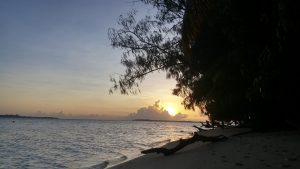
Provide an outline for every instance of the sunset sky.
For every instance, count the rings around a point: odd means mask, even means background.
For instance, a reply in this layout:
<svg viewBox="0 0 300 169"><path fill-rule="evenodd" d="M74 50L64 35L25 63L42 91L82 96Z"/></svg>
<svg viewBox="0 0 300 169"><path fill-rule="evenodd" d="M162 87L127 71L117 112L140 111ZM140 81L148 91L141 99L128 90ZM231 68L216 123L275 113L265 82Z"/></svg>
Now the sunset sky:
<svg viewBox="0 0 300 169"><path fill-rule="evenodd" d="M99 118L116 118L120 116L127 116L131 113L136 113L146 111L158 100L161 107L173 107L179 113L186 114L184 120L199 120L205 118L200 116L198 111L186 111L181 104L182 98L171 95L171 90L175 85L175 80L165 80L165 73L149 75L141 86L141 94L128 96L117 93L110 95L108 91L112 84L109 80L109 76L115 73L122 73L123 68L120 64L121 50L111 48L107 33L109 27L117 27L117 19L120 14L125 14L132 9L137 9L140 15L153 13L154 10L139 3L134 3L130 0L70 0L66 1L58 0L3 0L0 7L0 114L44 115L61 117L84 118L92 117Z"/></svg>

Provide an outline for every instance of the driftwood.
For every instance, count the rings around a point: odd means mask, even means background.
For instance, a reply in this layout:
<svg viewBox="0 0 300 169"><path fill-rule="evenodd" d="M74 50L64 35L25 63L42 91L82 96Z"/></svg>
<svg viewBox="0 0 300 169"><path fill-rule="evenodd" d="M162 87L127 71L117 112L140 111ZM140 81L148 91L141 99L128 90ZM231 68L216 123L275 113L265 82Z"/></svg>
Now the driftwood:
<svg viewBox="0 0 300 169"><path fill-rule="evenodd" d="M206 131L208 130L202 129L202 128L195 125L192 126L197 129L199 130L197 131Z"/></svg>
<svg viewBox="0 0 300 169"><path fill-rule="evenodd" d="M209 137L201 135L195 132L193 136L193 137L186 139L180 139L178 145L173 148L168 149L166 148L153 148L146 150L142 151L141 153L145 154L154 153L161 153L165 155L165 156L173 154L186 146L193 143L197 141L199 141L208 142L206 141L215 142L225 140L228 138L223 135L213 136Z"/></svg>

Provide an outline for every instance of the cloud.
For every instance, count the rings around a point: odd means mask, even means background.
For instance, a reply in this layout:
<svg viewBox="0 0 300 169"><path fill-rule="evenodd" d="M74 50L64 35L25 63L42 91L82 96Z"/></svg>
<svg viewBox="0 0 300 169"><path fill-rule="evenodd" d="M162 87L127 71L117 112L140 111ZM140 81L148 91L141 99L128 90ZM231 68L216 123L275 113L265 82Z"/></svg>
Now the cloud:
<svg viewBox="0 0 300 169"><path fill-rule="evenodd" d="M38 111L34 113L28 113L26 114L30 116L43 117L53 117L62 118L66 118L68 115L62 111L56 112L46 112Z"/></svg>
<svg viewBox="0 0 300 169"><path fill-rule="evenodd" d="M128 117L129 120L140 119L157 120L174 120L176 121L183 120L189 116L186 114L179 113L174 116L171 116L163 107L159 106L159 102L161 101L156 101L154 105L146 107L143 107L137 110L137 112L129 114Z"/></svg>
<svg viewBox="0 0 300 169"><path fill-rule="evenodd" d="M102 114L83 113L79 114L66 113L62 111L58 112L44 112L38 111L35 113L31 113L26 115L41 117L55 117L65 119L87 119L104 120L126 120L127 118L127 116L121 116Z"/></svg>
<svg viewBox="0 0 300 169"><path fill-rule="evenodd" d="M186 114L179 113L177 114L172 118L176 120L181 120L186 118L189 116Z"/></svg>
<svg viewBox="0 0 300 169"><path fill-rule="evenodd" d="M64 119L89 119L110 120L131 120L140 119L157 120L176 121L180 121L185 120L188 116L187 114L179 113L178 112L175 116L171 116L161 105L160 107L160 101L156 101L153 105L146 107L139 108L136 112L132 113L127 116L126 115L122 116L118 115L102 114L77 114L67 113L62 111L54 112L46 112L38 111L34 113L27 113L25 114L29 116L48 117L56 117Z"/></svg>

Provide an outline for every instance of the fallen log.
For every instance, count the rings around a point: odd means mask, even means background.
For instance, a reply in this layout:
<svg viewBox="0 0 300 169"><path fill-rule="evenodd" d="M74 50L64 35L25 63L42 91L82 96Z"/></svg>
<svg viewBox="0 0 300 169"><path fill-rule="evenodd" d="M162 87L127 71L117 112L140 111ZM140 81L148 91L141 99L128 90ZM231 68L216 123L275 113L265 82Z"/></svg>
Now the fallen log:
<svg viewBox="0 0 300 169"><path fill-rule="evenodd" d="M206 130L199 127L195 125L192 126L197 129L199 132L202 131L207 131L207 128Z"/></svg>
<svg viewBox="0 0 300 169"><path fill-rule="evenodd" d="M173 148L168 149L166 148L153 148L142 151L141 153L145 154L154 153L161 153L165 155L165 156L173 154L186 146L193 143L197 141L207 142L207 141L211 142L215 142L225 140L227 139L227 137L223 135L214 136L206 137L208 136L199 135L199 134L195 132L193 136L193 137L186 139L180 139L178 145Z"/></svg>

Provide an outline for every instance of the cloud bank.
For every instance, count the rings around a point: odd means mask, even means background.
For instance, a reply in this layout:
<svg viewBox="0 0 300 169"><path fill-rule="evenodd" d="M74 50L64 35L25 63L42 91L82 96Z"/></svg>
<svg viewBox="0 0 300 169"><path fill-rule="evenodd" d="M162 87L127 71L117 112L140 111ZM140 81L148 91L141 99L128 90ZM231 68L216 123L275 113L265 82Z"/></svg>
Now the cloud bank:
<svg viewBox="0 0 300 169"><path fill-rule="evenodd" d="M171 116L164 108L159 106L159 101L156 101L154 105L146 107L143 107L137 110L137 112L129 114L128 117L129 120L139 119L156 120L163 120L178 121L183 120L188 117L188 115L180 113L176 114L175 116Z"/></svg>
<svg viewBox="0 0 300 169"><path fill-rule="evenodd" d="M17 113L17 114L30 116L45 117L55 117L65 119L89 119L110 120L134 120L139 119L156 120L177 121L183 121L187 119L188 115L182 113L178 113L174 116L172 116L168 113L169 112L159 105L160 101L156 101L153 105L146 107L139 108L137 111L128 115L123 116L104 114L78 114L66 113L62 111L56 112L46 112L38 111L34 113Z"/></svg>

